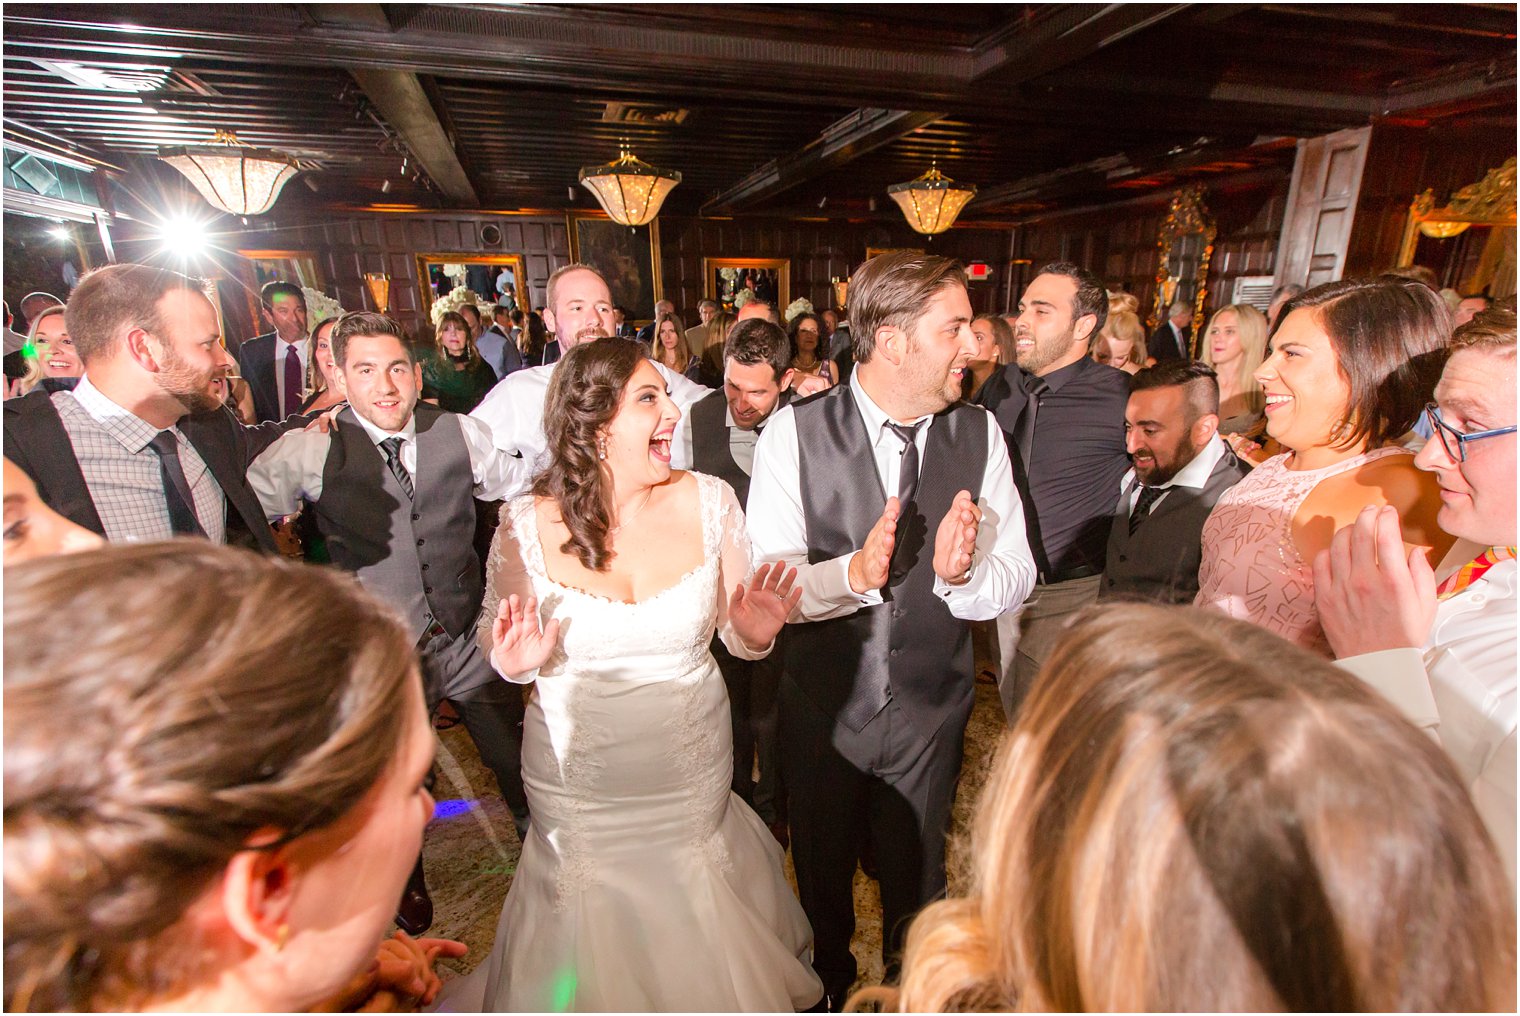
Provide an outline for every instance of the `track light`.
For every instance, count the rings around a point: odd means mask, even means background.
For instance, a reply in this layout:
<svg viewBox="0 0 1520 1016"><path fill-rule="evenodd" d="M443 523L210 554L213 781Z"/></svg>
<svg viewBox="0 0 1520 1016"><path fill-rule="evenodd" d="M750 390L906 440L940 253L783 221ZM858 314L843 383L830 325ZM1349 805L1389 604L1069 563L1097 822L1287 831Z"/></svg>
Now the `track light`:
<svg viewBox="0 0 1520 1016"><path fill-rule="evenodd" d="M392 181L388 178L382 182L381 189L382 193L390 193L392 186Z"/></svg>

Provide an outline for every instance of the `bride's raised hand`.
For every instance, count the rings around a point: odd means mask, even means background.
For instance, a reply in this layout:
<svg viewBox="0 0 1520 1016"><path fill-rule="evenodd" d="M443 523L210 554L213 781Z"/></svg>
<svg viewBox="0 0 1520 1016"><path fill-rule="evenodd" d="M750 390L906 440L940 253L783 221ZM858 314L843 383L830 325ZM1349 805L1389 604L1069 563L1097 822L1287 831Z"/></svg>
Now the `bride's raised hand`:
<svg viewBox="0 0 1520 1016"><path fill-rule="evenodd" d="M537 669L545 663L557 643L560 629L560 621L554 618L541 627L539 622L536 599L530 597L523 603L516 594L512 594L501 601L492 630L492 646L490 661L494 668L505 677L517 676Z"/></svg>
<svg viewBox="0 0 1520 1016"><path fill-rule="evenodd" d="M780 563L761 565L756 571L747 588L742 584L735 587L728 606L729 623L746 645L757 651L770 645L801 598L802 588L795 583L797 571Z"/></svg>

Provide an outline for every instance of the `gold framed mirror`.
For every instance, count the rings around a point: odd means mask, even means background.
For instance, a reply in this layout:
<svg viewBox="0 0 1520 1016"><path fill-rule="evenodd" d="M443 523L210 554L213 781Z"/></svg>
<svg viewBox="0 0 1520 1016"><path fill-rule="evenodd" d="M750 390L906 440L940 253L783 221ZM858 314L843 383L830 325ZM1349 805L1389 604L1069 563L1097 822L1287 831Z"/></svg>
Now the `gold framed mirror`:
<svg viewBox="0 0 1520 1016"><path fill-rule="evenodd" d="M1398 266L1424 265L1436 272L1438 280L1461 293L1486 293L1497 300L1514 294L1516 277L1516 157L1511 157L1498 167L1488 171L1480 181L1458 189L1446 205L1437 207L1432 189L1417 196L1411 204L1398 259Z"/></svg>
<svg viewBox="0 0 1520 1016"><path fill-rule="evenodd" d="M771 300L779 311L784 311L790 300L790 260L784 259L737 258L703 258L704 296L717 301L729 314L735 311L735 299L746 289L758 297Z"/></svg>
<svg viewBox="0 0 1520 1016"><path fill-rule="evenodd" d="M470 289L488 303L512 303L526 311L529 307L524 257L517 254L443 253L420 253L416 257L420 302L420 320L430 323L433 301L460 287ZM502 295L510 295L512 300L503 300Z"/></svg>
<svg viewBox="0 0 1520 1016"><path fill-rule="evenodd" d="M1152 331L1167 319L1169 308L1176 302L1186 303L1194 308L1189 332L1190 356L1197 348L1204 321L1208 276L1217 228L1204 207L1202 186L1189 186L1174 196L1158 236L1158 263L1154 304L1148 327Z"/></svg>

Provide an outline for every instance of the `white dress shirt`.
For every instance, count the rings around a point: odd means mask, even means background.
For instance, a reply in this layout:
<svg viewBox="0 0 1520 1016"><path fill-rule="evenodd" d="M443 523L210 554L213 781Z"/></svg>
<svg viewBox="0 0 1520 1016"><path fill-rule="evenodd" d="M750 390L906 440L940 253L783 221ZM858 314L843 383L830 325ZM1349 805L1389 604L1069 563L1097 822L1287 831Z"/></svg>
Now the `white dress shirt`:
<svg viewBox="0 0 1520 1016"><path fill-rule="evenodd" d="M853 553L810 565L800 477L797 431L793 408L787 405L771 416L759 438L746 511L756 562L783 561L797 568L803 596L790 621L813 621L848 615L863 607L884 602L879 589L857 594L849 584L848 569ZM933 589L954 616L967 620L989 620L1022 603L1034 587L1035 569L1027 539L1023 509L1015 484L1004 438L992 415L980 410L986 421L988 453L978 503L982 511L969 581L954 587L936 575ZM872 443L876 471L886 492L898 491L903 442L884 425L890 419L865 392L857 373L850 390ZM915 435L921 463L934 416L906 423L926 422ZM925 553L933 553L934 536L941 520L929 519Z"/></svg>
<svg viewBox="0 0 1520 1016"><path fill-rule="evenodd" d="M289 349L294 349L297 353L301 367L302 386L304 391L305 380L307 375L308 342L303 340L296 343L288 343L276 333L274 370L280 409L283 415L286 404L285 375L285 364ZM298 392L297 403L302 402Z"/></svg>
<svg viewBox="0 0 1520 1016"><path fill-rule="evenodd" d="M522 471L520 485L499 496L510 497L528 490L534 476L548 465L550 458L543 426L544 406L551 376L558 362L519 370L500 381L469 416L486 424L497 448L523 461L527 468ZM691 460L690 430L687 409L713 390L694 382L658 363L650 361L665 379L670 396L683 415L671 444L671 469L689 469Z"/></svg>
<svg viewBox="0 0 1520 1016"><path fill-rule="evenodd" d="M84 376L73 390L51 395L109 542L168 540L175 536L167 505L159 457L148 445L160 430L112 401ZM191 491L195 516L211 542L225 543L225 495L202 458L176 426L168 428L176 437L181 467Z"/></svg>
<svg viewBox="0 0 1520 1016"><path fill-rule="evenodd" d="M1513 559L1497 563L1460 593L1439 602L1425 647L1386 650L1345 658L1337 662L1385 696L1414 724L1440 741L1470 790L1475 805L1506 864L1513 889L1516 878L1517 788L1517 657L1515 637L1517 612L1517 564ZM1435 572L1441 580L1487 548L1459 540Z"/></svg>
<svg viewBox="0 0 1520 1016"><path fill-rule="evenodd" d="M273 521L300 510L302 500L314 502L322 498L323 474L331 443L331 435L315 431L289 430L254 460L247 473L249 485L258 497L267 516ZM502 452L494 446L488 426L467 416L457 417L470 458L474 496L482 500L500 500L523 483L524 463ZM417 471L416 429L414 416L399 432L386 432L355 412L354 416L376 446L390 437L401 437L400 459L404 468L415 478Z"/></svg>
<svg viewBox="0 0 1520 1016"><path fill-rule="evenodd" d="M1163 493L1150 505L1153 513L1165 499L1173 486L1199 490L1206 486L1215 467L1228 449L1226 443L1216 434L1193 459L1167 482L1156 486ZM1120 508L1126 517L1132 514L1141 485L1136 482L1136 471L1132 469L1123 476L1120 486Z"/></svg>

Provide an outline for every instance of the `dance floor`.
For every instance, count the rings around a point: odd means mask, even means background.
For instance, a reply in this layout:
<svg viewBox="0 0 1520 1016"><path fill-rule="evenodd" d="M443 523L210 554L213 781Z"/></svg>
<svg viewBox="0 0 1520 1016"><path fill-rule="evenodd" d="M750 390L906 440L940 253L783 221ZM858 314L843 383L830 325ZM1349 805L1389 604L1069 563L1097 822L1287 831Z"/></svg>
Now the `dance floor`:
<svg viewBox="0 0 1520 1016"><path fill-rule="evenodd" d="M426 833L425 851L428 879L435 906L435 923L429 934L460 939L471 948L467 957L439 964L445 980L470 971L489 954L500 911L519 858L520 844L506 808L461 724L440 734L435 819ZM954 809L950 855L950 892L957 893L965 883L964 863L971 810L986 779L1005 724L995 687L978 683L976 703L967 729L965 759ZM882 973L880 958L881 925L876 883L857 870L855 885L858 920L852 947L860 964L862 985L879 983ZM791 878L791 853L787 854L787 874Z"/></svg>

